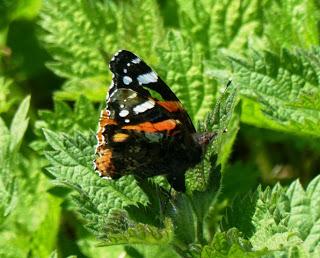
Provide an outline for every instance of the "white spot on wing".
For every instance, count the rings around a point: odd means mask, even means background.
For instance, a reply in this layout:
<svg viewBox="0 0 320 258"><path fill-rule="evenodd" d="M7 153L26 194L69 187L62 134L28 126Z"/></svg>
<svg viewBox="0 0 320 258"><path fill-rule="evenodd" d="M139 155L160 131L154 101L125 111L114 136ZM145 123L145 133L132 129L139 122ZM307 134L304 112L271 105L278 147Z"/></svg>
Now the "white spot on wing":
<svg viewBox="0 0 320 258"><path fill-rule="evenodd" d="M121 103L120 108L124 108L124 104L122 104Z"/></svg>
<svg viewBox="0 0 320 258"><path fill-rule="evenodd" d="M137 64L141 62L141 59L137 57L137 58L131 60L132 63Z"/></svg>
<svg viewBox="0 0 320 258"><path fill-rule="evenodd" d="M119 116L122 117L126 117L129 113L129 111L125 109L124 109L120 111Z"/></svg>
<svg viewBox="0 0 320 258"><path fill-rule="evenodd" d="M130 120L129 119L125 119L125 123L130 123Z"/></svg>
<svg viewBox="0 0 320 258"><path fill-rule="evenodd" d="M121 51L122 53L122 50L120 50L113 56L118 56Z"/></svg>
<svg viewBox="0 0 320 258"><path fill-rule="evenodd" d="M127 97L130 99L132 99L137 97L137 93L135 92Z"/></svg>
<svg viewBox="0 0 320 258"><path fill-rule="evenodd" d="M123 78L123 82L125 85L129 85L132 81L132 78L128 76L124 76Z"/></svg>
<svg viewBox="0 0 320 258"><path fill-rule="evenodd" d="M116 91L115 89L109 97L108 96L108 101L106 102L110 102L112 97L113 97L113 95L117 92L117 88Z"/></svg>
<svg viewBox="0 0 320 258"><path fill-rule="evenodd" d="M133 108L134 113L137 114L145 112L145 111L150 109L154 107L155 106L155 102L152 100L147 100L149 101L143 102L144 103L138 105Z"/></svg>
<svg viewBox="0 0 320 258"><path fill-rule="evenodd" d="M123 72L126 73L127 73L127 69L123 69Z"/></svg>
<svg viewBox="0 0 320 258"><path fill-rule="evenodd" d="M127 63L128 68L131 64L129 63Z"/></svg>
<svg viewBox="0 0 320 258"><path fill-rule="evenodd" d="M140 85L140 83L142 84L146 84L154 82L157 82L158 78L157 74L155 72L151 71L151 72L145 74L139 75L137 78Z"/></svg>

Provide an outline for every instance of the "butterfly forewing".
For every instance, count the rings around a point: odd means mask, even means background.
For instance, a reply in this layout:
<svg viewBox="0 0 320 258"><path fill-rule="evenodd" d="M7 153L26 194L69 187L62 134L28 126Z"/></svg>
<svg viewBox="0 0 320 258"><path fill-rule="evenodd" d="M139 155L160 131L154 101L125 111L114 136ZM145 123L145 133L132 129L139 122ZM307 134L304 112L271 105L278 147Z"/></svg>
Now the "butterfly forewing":
<svg viewBox="0 0 320 258"><path fill-rule="evenodd" d="M145 88L153 90L160 94L163 99L166 100L179 101L175 94L171 90L153 70L141 59L137 56L131 52L126 50L121 50L112 58L109 65L110 69L114 76L113 80L115 85L119 88L130 88L144 95L149 96L150 94ZM110 92L111 94L114 89L111 89Z"/></svg>

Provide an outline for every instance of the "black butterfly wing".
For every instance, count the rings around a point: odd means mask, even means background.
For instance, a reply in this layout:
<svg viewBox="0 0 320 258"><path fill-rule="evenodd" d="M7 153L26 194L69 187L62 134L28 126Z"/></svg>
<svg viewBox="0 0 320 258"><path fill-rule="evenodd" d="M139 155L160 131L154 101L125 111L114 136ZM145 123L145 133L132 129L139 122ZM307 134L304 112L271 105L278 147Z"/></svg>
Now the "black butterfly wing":
<svg viewBox="0 0 320 258"><path fill-rule="evenodd" d="M124 88L133 90L141 96L147 98L151 96L148 89L152 90L160 94L164 101L159 103L159 104L163 103L167 110L175 114L176 116L184 125L188 129L190 133L195 133L196 131L194 126L189 116L182 106L181 102L160 77L140 58L131 52L126 50L119 50L112 58L109 64L110 69L113 74L112 84L109 90L109 97L118 89Z"/></svg>
<svg viewBox="0 0 320 258"><path fill-rule="evenodd" d="M110 69L114 76L113 79L114 85L119 88L130 88L144 95L148 96L150 95L148 91L143 88L147 88L155 91L161 95L164 100L171 101L178 101L178 99L175 95L171 90L153 70L140 58L131 52L126 50L120 50L114 55L109 64ZM112 93L114 89L111 89L110 93Z"/></svg>
<svg viewBox="0 0 320 258"><path fill-rule="evenodd" d="M118 178L126 174L130 173L143 177L166 174L169 182L177 191L185 191L184 178L185 171L200 161L202 149L194 140L193 135L196 131L189 116L182 106L179 100L171 90L153 70L141 59L129 51L121 49L111 60L109 64L113 77L107 101L107 108L103 112L99 122L97 155L95 163L100 175L113 178ZM155 90L164 100L158 100L152 97L149 90Z"/></svg>

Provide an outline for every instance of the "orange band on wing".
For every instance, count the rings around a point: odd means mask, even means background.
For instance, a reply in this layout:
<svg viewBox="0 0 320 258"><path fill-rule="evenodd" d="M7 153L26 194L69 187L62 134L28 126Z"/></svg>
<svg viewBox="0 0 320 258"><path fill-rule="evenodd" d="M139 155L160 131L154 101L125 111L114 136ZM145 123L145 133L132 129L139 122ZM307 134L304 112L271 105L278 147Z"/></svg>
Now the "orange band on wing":
<svg viewBox="0 0 320 258"><path fill-rule="evenodd" d="M116 133L113 137L113 141L116 142L122 142L126 141L129 137L129 136L128 134L120 133Z"/></svg>
<svg viewBox="0 0 320 258"><path fill-rule="evenodd" d="M101 174L101 176L112 176L114 169L115 169L111 161L112 155L112 151L108 149L102 149L104 150L100 150L100 156L96 158L95 162L96 170L98 170Z"/></svg>
<svg viewBox="0 0 320 258"><path fill-rule="evenodd" d="M170 112L176 112L182 109L181 103L178 101L157 101L157 104L163 107Z"/></svg>
<svg viewBox="0 0 320 258"><path fill-rule="evenodd" d="M99 126L97 134L98 143L101 144L103 144L104 143L103 132L106 126L109 125L115 125L117 124L115 120L109 118L109 115L107 111L106 110L102 110L99 121Z"/></svg>
<svg viewBox="0 0 320 258"><path fill-rule="evenodd" d="M177 124L175 120L171 119L170 119L155 123L148 122L140 123L141 124L123 126L122 129L149 132L168 131L169 131L175 128Z"/></svg>
<svg viewBox="0 0 320 258"><path fill-rule="evenodd" d="M114 120L109 118L109 115L107 111L105 110L104 109L101 113L100 117L99 122L100 127L103 127L110 124L111 125L115 125L118 123Z"/></svg>

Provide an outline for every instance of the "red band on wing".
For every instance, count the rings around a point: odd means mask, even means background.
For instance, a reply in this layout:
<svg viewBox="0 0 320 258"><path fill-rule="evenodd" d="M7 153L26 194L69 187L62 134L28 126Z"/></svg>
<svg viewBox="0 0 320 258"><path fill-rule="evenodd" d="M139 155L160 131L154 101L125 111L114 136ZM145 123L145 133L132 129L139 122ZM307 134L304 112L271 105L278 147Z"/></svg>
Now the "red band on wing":
<svg viewBox="0 0 320 258"><path fill-rule="evenodd" d="M177 124L175 120L171 119L169 119L160 122L154 123L149 122L139 123L141 124L123 126L122 129L140 131L149 132L168 131L169 131L175 128Z"/></svg>
<svg viewBox="0 0 320 258"><path fill-rule="evenodd" d="M179 110L183 110L183 109L180 102L178 101L157 101L157 104L165 108L167 111L172 112L178 112Z"/></svg>

